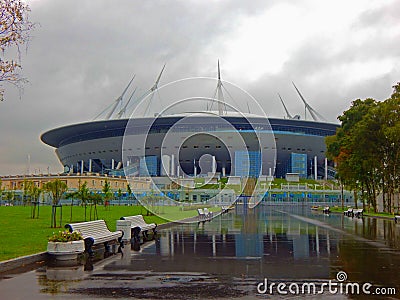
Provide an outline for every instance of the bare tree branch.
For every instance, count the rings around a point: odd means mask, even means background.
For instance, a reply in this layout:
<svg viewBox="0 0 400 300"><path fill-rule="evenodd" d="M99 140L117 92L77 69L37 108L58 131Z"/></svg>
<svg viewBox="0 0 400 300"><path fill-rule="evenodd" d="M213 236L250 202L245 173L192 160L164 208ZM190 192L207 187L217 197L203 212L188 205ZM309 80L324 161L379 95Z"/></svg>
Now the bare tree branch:
<svg viewBox="0 0 400 300"><path fill-rule="evenodd" d="M4 93L3 83L10 83L21 89L28 79L22 77L19 72L21 69L21 60L20 45L27 45L30 37L29 35L31 30L35 27L35 24L29 21L29 14L30 10L29 6L19 0L1 0L0 5L0 50L2 57L0 57L0 100L3 101ZM6 50L11 48L15 49L18 57L16 59L6 60L4 57Z"/></svg>

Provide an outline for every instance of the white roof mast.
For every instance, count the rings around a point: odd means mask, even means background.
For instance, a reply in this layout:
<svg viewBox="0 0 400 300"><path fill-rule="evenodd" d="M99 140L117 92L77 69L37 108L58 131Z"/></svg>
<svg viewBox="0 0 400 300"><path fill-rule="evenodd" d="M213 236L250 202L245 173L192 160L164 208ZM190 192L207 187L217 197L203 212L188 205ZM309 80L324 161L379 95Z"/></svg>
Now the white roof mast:
<svg viewBox="0 0 400 300"><path fill-rule="evenodd" d="M214 92L214 97L213 95L211 105L209 108L207 102L207 110L211 109L216 99L218 103L217 105L218 109L218 113L219 115L223 115L226 114L226 107L222 89L224 87L221 80L221 76L219 60L218 61L218 79L217 86Z"/></svg>
<svg viewBox="0 0 400 300"><path fill-rule="evenodd" d="M137 89L138 88L135 88L128 100L124 106L118 113L117 115L118 119L122 119L120 118L125 114L126 110L127 107L131 100Z"/></svg>
<svg viewBox="0 0 400 300"><path fill-rule="evenodd" d="M223 110L223 102L224 100L222 90L222 86L220 70L219 59L218 62L218 76L217 91L218 109L218 113L219 115L223 115L224 111Z"/></svg>
<svg viewBox="0 0 400 300"><path fill-rule="evenodd" d="M289 112L280 94L278 92L278 95L284 108L286 112L287 118L289 119L293 119L293 118Z"/></svg>
<svg viewBox="0 0 400 300"><path fill-rule="evenodd" d="M303 102L305 106L305 112L306 114L306 110L308 110L312 117L314 121L318 121L321 120L326 121L326 119L309 105L304 98L292 80L292 83L301 99ZM306 119L306 115L305 114L305 119Z"/></svg>
<svg viewBox="0 0 400 300"><path fill-rule="evenodd" d="M106 118L107 120L111 119L112 116L119 103L121 103L123 99L123 97L131 84L134 79L136 75L135 74L123 92L120 97L119 97L115 100L115 104L111 110L107 115Z"/></svg>

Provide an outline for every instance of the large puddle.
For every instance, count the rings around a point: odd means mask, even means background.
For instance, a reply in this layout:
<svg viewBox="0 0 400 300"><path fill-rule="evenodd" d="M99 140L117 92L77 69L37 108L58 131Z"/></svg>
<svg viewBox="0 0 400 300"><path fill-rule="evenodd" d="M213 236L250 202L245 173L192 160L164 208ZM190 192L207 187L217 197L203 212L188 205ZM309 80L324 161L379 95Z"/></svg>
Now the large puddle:
<svg viewBox="0 0 400 300"><path fill-rule="evenodd" d="M85 260L78 264L62 265L49 262L31 271L3 276L0 282L0 299L95 299L123 298L154 299L215 299L219 298L262 299L273 297L290 297L297 293L302 297L322 298L318 293L323 291L324 298L331 297L337 299L375 296L383 300L395 291L400 295L400 226L389 220L366 218L361 219L345 217L339 214L324 215L310 210L308 206L260 206L256 209L245 211L239 206L234 210L219 216L210 222L180 225L159 231L159 239L142 245L140 251L133 251L129 245L125 246L123 253L95 262ZM329 281L334 284L329 289ZM279 283L283 289L277 290ZM387 296L377 296L378 292ZM394 299L400 296L391 295ZM348 285L353 285L353 291Z"/></svg>

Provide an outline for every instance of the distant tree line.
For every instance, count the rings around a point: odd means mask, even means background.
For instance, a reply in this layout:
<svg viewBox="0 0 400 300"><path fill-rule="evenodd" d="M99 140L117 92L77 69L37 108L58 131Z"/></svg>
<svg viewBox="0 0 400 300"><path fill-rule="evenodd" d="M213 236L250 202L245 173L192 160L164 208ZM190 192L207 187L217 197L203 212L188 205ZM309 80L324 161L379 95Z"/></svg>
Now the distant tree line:
<svg viewBox="0 0 400 300"><path fill-rule="evenodd" d="M71 199L79 199L82 206L88 203L92 202L97 204L101 204L105 201L109 201L114 198L114 193L109 182L106 179L102 188L102 194L99 194L97 189L93 190L88 187L86 180L83 184L79 179L78 189L74 191L69 191L67 184L63 181L59 179L54 180L44 183L40 189L39 184L31 180L25 179L22 184L21 187L22 194L16 192L18 191L16 186L10 190L3 186L3 183L0 177L0 200L7 200L11 204L17 201L16 197L19 197L19 202L24 205L30 205L34 202L38 202L41 198L44 204L46 194L50 199L52 205L59 205L62 198ZM129 184L127 184L126 193L129 200L133 196L133 192ZM117 191L117 199L121 200L124 192L119 188Z"/></svg>
<svg viewBox="0 0 400 300"><path fill-rule="evenodd" d="M352 106L339 117L341 124L334 136L326 137L327 157L335 162L337 171L337 177L342 184L360 194L365 208L372 209L375 213L377 209L377 198L380 194L383 198L383 211L390 213L399 213L400 156L400 82L393 87L393 92L390 98L384 101L377 101L371 98L363 100L358 99L352 102Z"/></svg>
<svg viewBox="0 0 400 300"><path fill-rule="evenodd" d="M73 211L74 199L79 199L81 207L84 207L84 221L87 221L88 216L90 221L98 219L97 205L104 203L106 209L109 209L109 201L114 198L114 194L112 190L111 185L106 179L104 184L102 187L102 194L100 194L96 191L90 190L87 185L87 182L82 183L79 180L79 186L77 190L69 192L67 184L59 178L51 181L44 183L41 189L35 181L28 180L24 180L22 187L22 197L21 199L24 206L34 204L36 210L36 205L39 204L39 200L41 197L44 202L44 194L51 198L51 202L53 207L51 217L51 227L57 227L57 210L56 206L59 207L62 199L64 198L71 199L70 208L70 223L72 220L72 215ZM0 178L0 200L7 200L9 204L14 204L15 200L15 194L16 190L7 191L2 185L2 182ZM128 183L126 191L129 199L133 194L132 189ZM122 194L122 190L118 188L118 199L121 200ZM87 215L87 208L89 205L89 215ZM35 218L35 213L33 213L31 218Z"/></svg>

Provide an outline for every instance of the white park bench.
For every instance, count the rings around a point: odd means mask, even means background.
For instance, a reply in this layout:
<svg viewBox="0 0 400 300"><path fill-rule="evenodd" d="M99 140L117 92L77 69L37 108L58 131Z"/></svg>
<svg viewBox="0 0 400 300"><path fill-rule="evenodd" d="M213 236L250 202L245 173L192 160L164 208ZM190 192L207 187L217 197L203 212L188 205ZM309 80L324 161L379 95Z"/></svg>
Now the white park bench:
<svg viewBox="0 0 400 300"><path fill-rule="evenodd" d="M348 208L345 212L344 210L344 215L347 216L353 216L353 208Z"/></svg>
<svg viewBox="0 0 400 300"><path fill-rule="evenodd" d="M134 215L136 216L132 216L122 217L119 219L124 220L125 220L130 222L131 226L132 235L135 241L139 241L139 235L142 231L143 239L145 241L149 240L148 234L148 230L152 230L153 232L153 239L156 235L156 231L157 225L156 223L146 223L142 215ZM141 230L137 230L138 227Z"/></svg>
<svg viewBox="0 0 400 300"><path fill-rule="evenodd" d="M353 216L358 217L362 217L363 215L363 209L353 209Z"/></svg>
<svg viewBox="0 0 400 300"><path fill-rule="evenodd" d="M65 227L71 232L76 231L80 232L85 242L85 250L89 255L93 255L92 246L103 243L107 252L110 252L108 243L112 241L117 240L120 245L117 252L121 252L121 248L123 248L123 244L122 240L123 232L119 231L111 232L108 228L104 220L96 220L92 221L66 224Z"/></svg>
<svg viewBox="0 0 400 300"><path fill-rule="evenodd" d="M211 212L206 208L202 209L203 208L199 208L197 209L199 221L208 221L213 217L213 213Z"/></svg>
<svg viewBox="0 0 400 300"><path fill-rule="evenodd" d="M228 212L229 208L229 206L221 206L221 214L223 214L227 212Z"/></svg>
<svg viewBox="0 0 400 300"><path fill-rule="evenodd" d="M213 216L213 212L209 211L208 208L204 208L203 210L205 215L207 219L211 219Z"/></svg>

